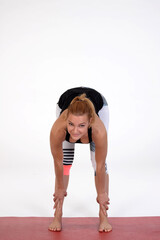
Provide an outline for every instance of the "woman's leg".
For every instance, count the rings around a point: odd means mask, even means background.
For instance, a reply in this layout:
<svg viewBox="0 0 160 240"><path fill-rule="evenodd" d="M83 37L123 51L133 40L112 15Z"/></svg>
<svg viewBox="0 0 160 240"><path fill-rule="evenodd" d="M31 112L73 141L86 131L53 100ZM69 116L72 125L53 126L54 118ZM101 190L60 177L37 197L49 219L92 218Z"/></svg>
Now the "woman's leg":
<svg viewBox="0 0 160 240"><path fill-rule="evenodd" d="M65 190L67 190L68 185L69 181L69 177L70 169L72 165L74 158L74 143L70 143L66 141L64 141L63 144L63 164L64 176L63 174L64 186ZM57 103L56 110L56 117L57 119L60 115L62 109L58 106L58 105ZM55 181L55 188L56 186L56 179Z"/></svg>
<svg viewBox="0 0 160 240"><path fill-rule="evenodd" d="M108 135L109 117L109 112L108 105L104 97L103 96L104 106L102 108L98 113L98 114L100 118L104 124ZM108 221L108 216L105 216L103 213L102 209L100 207L99 212L99 217L100 221L99 230L101 232L108 232L112 230L112 228ZM90 145L91 157L92 164L95 172L95 183L96 189L97 191L97 186L96 169L95 152L95 145L93 141ZM105 190L107 194L108 196L109 194L109 177L107 167L107 163L105 163L106 176L105 177Z"/></svg>
<svg viewBox="0 0 160 240"><path fill-rule="evenodd" d="M91 157L92 165L94 170L95 176L95 181L96 191L97 189L97 183L96 172L96 168L95 153L95 145L93 141L90 145L90 149ZM105 190L107 194L108 196L109 194L109 176L107 168L107 163L105 163L106 176L105 177Z"/></svg>
<svg viewBox="0 0 160 240"><path fill-rule="evenodd" d="M74 143L70 143L66 141L64 141L63 144L63 175L64 187L66 191L68 191L67 190L69 179L70 170L74 159ZM55 210L53 222L50 224L49 229L49 230L54 231L61 231L62 227L62 219L63 209L63 205L64 199L63 202L60 204L59 202ZM55 189L57 184L56 183L56 178L55 181Z"/></svg>
<svg viewBox="0 0 160 240"><path fill-rule="evenodd" d="M68 191L67 190L69 179L70 170L74 159L74 148L75 144L74 143L70 143L66 141L64 141L63 144L63 175L64 187L66 191ZM56 208L55 211L54 215L53 222L50 224L48 229L52 231L61 231L62 225L62 219L63 201L62 204L59 203ZM58 118L61 110L57 104L56 115ZM55 190L57 186L56 181L56 177L55 179Z"/></svg>
<svg viewBox="0 0 160 240"><path fill-rule="evenodd" d="M74 149L75 145L74 143L70 143L66 141L64 141L63 144L63 171L64 187L66 191L67 189L69 180L70 170L71 169L74 158Z"/></svg>
<svg viewBox="0 0 160 240"><path fill-rule="evenodd" d="M99 118L101 119L106 129L107 135L107 140L108 138L109 121L109 111L108 104L105 98L103 97L105 96L102 96L103 100L103 106L102 108L98 113ZM95 173L95 183L97 187L96 180L96 169L95 152L95 145L93 141L90 145L91 159L92 163ZM108 195L109 193L109 178L107 166L107 163L105 163L106 175L106 181L105 179L106 185L106 191Z"/></svg>

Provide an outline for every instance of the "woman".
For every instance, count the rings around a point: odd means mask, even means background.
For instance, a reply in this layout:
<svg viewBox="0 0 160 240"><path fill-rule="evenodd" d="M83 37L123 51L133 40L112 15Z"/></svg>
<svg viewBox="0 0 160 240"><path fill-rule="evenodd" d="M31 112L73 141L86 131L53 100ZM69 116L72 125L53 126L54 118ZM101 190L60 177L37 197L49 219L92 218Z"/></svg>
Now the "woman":
<svg viewBox="0 0 160 240"><path fill-rule="evenodd" d="M53 222L49 225L49 230L54 231L61 231L62 225L62 210L64 198L67 194L66 190L68 185L70 169L72 165L74 157L74 147L75 143L90 143L91 159L95 174L95 184L97 192L97 201L99 204L99 218L100 222L99 227L99 232L108 232L112 230L112 228L108 221L107 213L109 201L108 194L108 185L109 179L106 162L107 150L107 137L109 116L108 109L108 105L104 97L94 89L82 87L70 89L63 93L60 98L57 105L57 119L52 127L50 135L50 141L51 151L54 159L55 173L56 177L55 184L54 203L55 212Z"/></svg>

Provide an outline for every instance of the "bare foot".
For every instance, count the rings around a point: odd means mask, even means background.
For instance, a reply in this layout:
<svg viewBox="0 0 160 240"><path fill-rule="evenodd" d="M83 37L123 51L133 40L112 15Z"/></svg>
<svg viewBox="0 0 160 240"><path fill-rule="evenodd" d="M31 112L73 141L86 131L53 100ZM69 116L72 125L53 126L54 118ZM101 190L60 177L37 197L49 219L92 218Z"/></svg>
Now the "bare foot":
<svg viewBox="0 0 160 240"><path fill-rule="evenodd" d="M100 210L99 217L100 221L99 228L99 232L108 232L112 231L112 227L109 223L108 220L108 216L105 216L102 211L103 210Z"/></svg>
<svg viewBox="0 0 160 240"><path fill-rule="evenodd" d="M55 217L54 216L53 222L49 225L48 230L56 232L60 232L62 228L62 224L61 221L62 223L61 219L59 219Z"/></svg>
<svg viewBox="0 0 160 240"><path fill-rule="evenodd" d="M56 232L60 232L62 228L62 210L58 208L57 208L54 215L53 222L49 225L48 230Z"/></svg>

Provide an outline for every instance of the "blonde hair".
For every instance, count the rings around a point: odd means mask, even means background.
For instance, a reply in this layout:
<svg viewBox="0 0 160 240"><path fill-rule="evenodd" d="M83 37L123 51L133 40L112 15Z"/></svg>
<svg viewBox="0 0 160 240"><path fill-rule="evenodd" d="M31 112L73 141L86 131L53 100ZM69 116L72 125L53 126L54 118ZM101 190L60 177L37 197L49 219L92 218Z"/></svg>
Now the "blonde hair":
<svg viewBox="0 0 160 240"><path fill-rule="evenodd" d="M93 103L87 98L85 93L84 93L79 96L75 97L71 102L68 108L67 117L68 117L70 113L75 115L79 115L88 114L88 118L90 119L92 118L91 122L93 123L95 119L95 109Z"/></svg>

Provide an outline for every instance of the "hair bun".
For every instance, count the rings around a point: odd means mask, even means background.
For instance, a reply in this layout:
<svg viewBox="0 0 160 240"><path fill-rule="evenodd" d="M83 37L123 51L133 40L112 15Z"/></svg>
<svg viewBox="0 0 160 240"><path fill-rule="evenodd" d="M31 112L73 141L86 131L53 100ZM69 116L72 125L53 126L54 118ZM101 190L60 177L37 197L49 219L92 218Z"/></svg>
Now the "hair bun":
<svg viewBox="0 0 160 240"><path fill-rule="evenodd" d="M90 120L92 117L92 122L94 122L95 116L95 109L93 104L89 98L87 98L85 93L82 94L80 96L76 96L71 102L68 108L68 112L67 115L68 117L69 113L71 113L77 115L82 115L87 113Z"/></svg>
<svg viewBox="0 0 160 240"><path fill-rule="evenodd" d="M85 93L81 94L81 95L76 97L72 100L71 104L73 104L78 101L85 101L86 99L86 94Z"/></svg>

